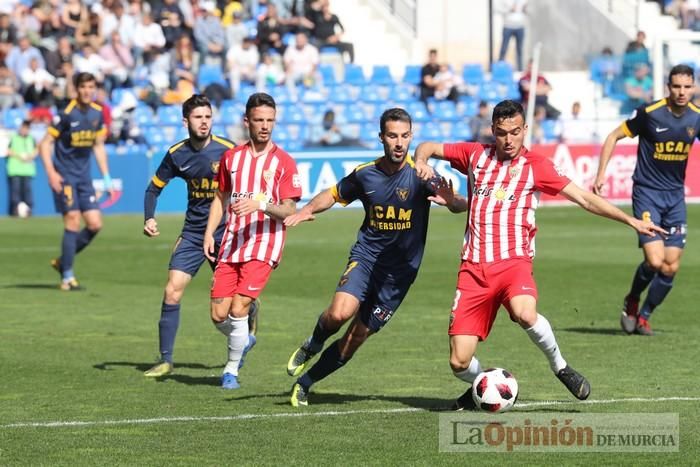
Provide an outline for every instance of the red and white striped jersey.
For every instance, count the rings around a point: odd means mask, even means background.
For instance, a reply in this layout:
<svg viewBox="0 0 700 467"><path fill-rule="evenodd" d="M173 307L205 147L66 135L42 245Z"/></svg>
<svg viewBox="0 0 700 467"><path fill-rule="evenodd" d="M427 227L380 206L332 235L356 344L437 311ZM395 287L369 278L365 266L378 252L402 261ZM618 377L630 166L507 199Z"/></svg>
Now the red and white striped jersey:
<svg viewBox="0 0 700 467"><path fill-rule="evenodd" d="M474 182L469 194L470 210L462 252L462 259L476 263L489 263L515 257L533 258L535 254L535 236L537 229L535 222L535 211L539 203L540 191L553 196L557 194L571 181L548 158L528 151L523 147L519 155L513 159L498 161L495 146L476 143L444 144L445 160L449 161L452 167L465 174L472 171Z"/></svg>
<svg viewBox="0 0 700 467"><path fill-rule="evenodd" d="M256 260L266 262L275 267L281 259L286 233L286 229L282 221L269 216L260 210L245 216L237 216L233 213L232 205L238 198L250 198L272 204L279 204L281 200L288 199L298 200L302 194L300 181L295 161L291 156L274 144L269 151L255 157L250 150L250 142L224 152L219 166L218 177L219 191L230 194L228 209L226 213L227 221L219 253L219 261L227 263L240 263Z"/></svg>

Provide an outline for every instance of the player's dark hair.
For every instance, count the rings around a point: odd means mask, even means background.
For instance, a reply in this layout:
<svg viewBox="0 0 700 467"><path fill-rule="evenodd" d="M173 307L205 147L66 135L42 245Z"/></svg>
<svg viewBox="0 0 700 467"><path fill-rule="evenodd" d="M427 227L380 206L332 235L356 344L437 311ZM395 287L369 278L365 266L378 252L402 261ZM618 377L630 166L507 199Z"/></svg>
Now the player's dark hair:
<svg viewBox="0 0 700 467"><path fill-rule="evenodd" d="M273 97L266 93L259 92L251 95L248 99L245 112L246 116L250 115L251 109L263 106L267 106L272 108L276 110L276 105Z"/></svg>
<svg viewBox="0 0 700 467"><path fill-rule="evenodd" d="M380 132L384 135L386 128L386 123L389 121L400 121L405 122L409 124L409 128L412 128L412 121L411 117L409 113L403 109L399 108L392 108L383 112L380 118Z"/></svg>
<svg viewBox="0 0 700 467"><path fill-rule="evenodd" d="M670 70L668 78L668 84L671 84L672 77L676 75L683 75L690 76L694 80L694 72L693 68L688 65L684 64L680 64L675 66Z"/></svg>
<svg viewBox="0 0 700 467"><path fill-rule="evenodd" d="M199 94L194 94L184 102L182 106L182 114L184 119L188 119L191 113L195 108L200 107L207 107L211 110L212 106L210 101L205 95Z"/></svg>
<svg viewBox="0 0 700 467"><path fill-rule="evenodd" d="M77 88L84 83L89 82L93 82L97 83L97 81L94 75L88 72L80 72L76 74L75 74L73 79L74 85Z"/></svg>
<svg viewBox="0 0 700 467"><path fill-rule="evenodd" d="M500 102L494 107L492 117L492 123L496 123L504 119L512 118L519 114L524 118L524 110L522 106L519 102L511 100L505 100Z"/></svg>

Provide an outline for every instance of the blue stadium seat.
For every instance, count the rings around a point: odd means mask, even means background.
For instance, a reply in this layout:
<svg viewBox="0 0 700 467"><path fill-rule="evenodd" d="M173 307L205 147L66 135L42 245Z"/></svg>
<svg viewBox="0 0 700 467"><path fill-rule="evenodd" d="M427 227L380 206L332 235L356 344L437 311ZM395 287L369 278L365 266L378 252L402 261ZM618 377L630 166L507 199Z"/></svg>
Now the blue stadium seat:
<svg viewBox="0 0 700 467"><path fill-rule="evenodd" d="M440 126L436 122L428 121L430 122L425 122L422 126L420 134L420 138L424 140L428 140L437 141L441 140L443 135Z"/></svg>
<svg viewBox="0 0 700 467"><path fill-rule="evenodd" d="M492 74L492 81L500 83L507 84L513 81L513 68L508 62L502 61L497 62L493 63L491 72Z"/></svg>
<svg viewBox="0 0 700 467"><path fill-rule="evenodd" d="M463 120L453 123L452 130L451 139L461 141L471 140L473 137L471 129L467 121Z"/></svg>
<svg viewBox="0 0 700 467"><path fill-rule="evenodd" d="M335 70L332 64L322 63L319 66L319 71L321 75L323 82L324 86L329 86L337 84L337 80L335 74Z"/></svg>
<svg viewBox="0 0 700 467"><path fill-rule="evenodd" d="M415 91L415 87L410 85L405 84L401 83L394 86L389 92L388 98L399 103L404 103L410 101L416 100Z"/></svg>
<svg viewBox="0 0 700 467"><path fill-rule="evenodd" d="M449 100L444 100L440 101L434 101L433 103L432 112L433 116L439 120L444 121L454 121L460 119L460 117L458 114L456 106L454 102Z"/></svg>
<svg viewBox="0 0 700 467"><path fill-rule="evenodd" d="M385 65L375 65L373 68L371 77L370 78L370 83L377 85L394 85L394 80L391 74L389 66Z"/></svg>
<svg viewBox="0 0 700 467"><path fill-rule="evenodd" d="M484 72L481 64L475 63L465 64L463 68L462 75L465 84L472 85L480 85L484 80Z"/></svg>
<svg viewBox="0 0 700 467"><path fill-rule="evenodd" d="M336 103L343 104L355 102L355 101L349 88L342 84L337 86L330 88L328 98L330 103Z"/></svg>
<svg viewBox="0 0 700 467"><path fill-rule="evenodd" d="M370 118L366 114L364 109L358 105L351 105L346 107L344 111L344 115L348 123L361 123L368 122Z"/></svg>
<svg viewBox="0 0 700 467"><path fill-rule="evenodd" d="M219 115L218 117L224 125L232 125L241 124L243 116L245 112L245 104L241 102L237 102L232 100L224 100L219 110Z"/></svg>
<svg viewBox="0 0 700 467"><path fill-rule="evenodd" d="M364 73L363 69L359 65L351 64L346 64L345 67L345 71L344 82L348 84L354 85L361 86L367 83Z"/></svg>
<svg viewBox="0 0 700 467"><path fill-rule="evenodd" d="M484 82L480 88L479 93L479 97L484 100L488 101L490 103L498 103L501 99L501 92L499 88L499 84L496 82Z"/></svg>
<svg viewBox="0 0 700 467"><path fill-rule="evenodd" d="M19 128L22 122L27 116L27 110L24 108L12 108L5 111L3 118L3 126L8 129L12 129L14 130Z"/></svg>
<svg viewBox="0 0 700 467"><path fill-rule="evenodd" d="M148 106L139 104L134 111L134 119L137 126L142 127L154 125L156 123L153 110Z"/></svg>
<svg viewBox="0 0 700 467"><path fill-rule="evenodd" d="M157 123L161 125L177 125L182 123L182 118L181 107L174 105L165 105L158 107L156 115Z"/></svg>
<svg viewBox="0 0 700 467"><path fill-rule="evenodd" d="M286 105L278 110L281 110L280 114L280 122L285 123L301 123L306 121L306 117L304 113L302 108L296 105Z"/></svg>
<svg viewBox="0 0 700 467"><path fill-rule="evenodd" d="M386 101L381 96L377 87L372 85L367 85L361 89L359 97L362 101L370 103L376 103Z"/></svg>
<svg viewBox="0 0 700 467"><path fill-rule="evenodd" d="M541 126L544 134L545 140L548 142L555 142L559 140L559 130L558 125L556 120L547 119L542 122Z"/></svg>
<svg viewBox="0 0 700 467"><path fill-rule="evenodd" d="M208 85L216 83L226 87L228 86L220 65L202 64L199 68L197 79L197 87L201 93Z"/></svg>
<svg viewBox="0 0 700 467"><path fill-rule="evenodd" d="M290 135L285 125L281 124L276 126L274 130L272 139L274 141L282 143L290 140Z"/></svg>
<svg viewBox="0 0 700 467"><path fill-rule="evenodd" d="M421 73L422 65L406 65L404 75L402 81L403 83L410 84L418 86L421 81Z"/></svg>
<svg viewBox="0 0 700 467"><path fill-rule="evenodd" d="M406 109L411 116L414 122L425 122L431 119L430 115L424 103L419 101L414 101L407 104Z"/></svg>
<svg viewBox="0 0 700 467"><path fill-rule="evenodd" d="M148 131L143 134L147 142L150 146L163 145L167 144L166 138L163 132L156 126L154 126Z"/></svg>

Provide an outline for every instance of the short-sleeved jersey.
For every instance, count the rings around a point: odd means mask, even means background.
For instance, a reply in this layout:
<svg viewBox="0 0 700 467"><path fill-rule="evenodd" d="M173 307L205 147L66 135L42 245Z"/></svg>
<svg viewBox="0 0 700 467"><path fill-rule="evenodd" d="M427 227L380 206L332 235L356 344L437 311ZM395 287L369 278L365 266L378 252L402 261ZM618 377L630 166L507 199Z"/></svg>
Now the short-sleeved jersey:
<svg viewBox="0 0 700 467"><path fill-rule="evenodd" d="M571 181L554 166L548 158L528 151L523 147L520 154L513 159L498 161L495 146L476 143L444 144L444 155L453 168L465 174L473 173L473 183L469 190L470 214L463 245L462 259L476 263L488 263L516 257L532 258L535 254L535 236L537 229L535 222L535 211L538 206L541 192L555 196Z"/></svg>
<svg viewBox="0 0 700 467"><path fill-rule="evenodd" d="M95 103L90 103L85 109L81 109L76 100L72 100L60 114L58 122L50 126L47 131L56 139L55 148L54 165L57 171L68 181L78 180L90 179L90 157L93 151L93 147L97 138L106 135L106 129L103 118L102 107Z"/></svg>
<svg viewBox="0 0 700 467"><path fill-rule="evenodd" d="M633 176L633 181L637 185L658 190L682 190L684 186L685 175L688 157L693 143L700 133L700 109L691 103L681 116L675 116L671 111L665 98L650 105L640 107L633 113L632 117L623 123L622 128L627 137L639 136L636 167Z"/></svg>
<svg viewBox="0 0 700 467"><path fill-rule="evenodd" d="M365 217L358 233L357 240L351 249L350 258L360 258L371 263L375 272L393 276L416 273L421 263L426 241L430 202L426 198L433 193L429 186L418 177L413 160L408 155L406 164L398 171L390 175L381 170L379 163L381 158L358 166L348 175L332 188L332 193L337 202L345 205L355 200L361 200L365 213Z"/></svg>
<svg viewBox="0 0 700 467"><path fill-rule="evenodd" d="M219 190L230 195L227 213L227 221L219 253L219 261L227 263L240 263L256 260L268 263L275 268L281 259L286 235L286 228L281 220L276 219L261 211L257 211L245 216L237 216L233 213L232 204L242 198L250 198L270 204L278 204L285 199L298 200L302 194L301 183L294 159L275 144L265 153L254 156L250 149L250 142L226 152L221 160L218 176Z"/></svg>
<svg viewBox="0 0 700 467"><path fill-rule="evenodd" d="M180 142L170 147L151 180L152 185L158 189L158 194L173 178L180 177L187 183L188 202L182 234L184 236L201 239L206 229L211 202L215 196L218 188L217 177L221 158L226 151L234 147L234 143L224 138L213 135L208 145L198 150L191 145L189 139Z"/></svg>

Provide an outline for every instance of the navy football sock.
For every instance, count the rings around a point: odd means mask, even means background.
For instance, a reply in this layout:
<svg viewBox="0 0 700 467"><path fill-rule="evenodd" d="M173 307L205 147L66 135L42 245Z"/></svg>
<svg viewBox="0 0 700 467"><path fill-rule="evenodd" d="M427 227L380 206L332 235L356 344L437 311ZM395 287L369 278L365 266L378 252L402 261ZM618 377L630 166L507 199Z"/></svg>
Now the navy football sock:
<svg viewBox="0 0 700 467"><path fill-rule="evenodd" d="M321 321L321 315L318 319L313 332L312 336L308 343L309 348L313 351L316 352L320 351L323 347L327 339L338 331L336 330L330 331L325 329Z"/></svg>
<svg viewBox="0 0 700 467"><path fill-rule="evenodd" d="M660 305L672 288L674 276L667 276L661 273L657 273L649 288L649 291L640 311L640 316L648 320L656 307Z"/></svg>
<svg viewBox="0 0 700 467"><path fill-rule="evenodd" d="M161 315L159 323L159 337L161 360L172 363L173 357L173 352L176 334L179 326L180 312L180 304L167 304L163 301L161 311Z"/></svg>
<svg viewBox="0 0 700 467"><path fill-rule="evenodd" d="M322 353L318 361L301 377L296 381L307 391L311 385L321 380L342 367L346 364L348 360L343 360L340 354L339 345L340 340L336 340Z"/></svg>
<svg viewBox="0 0 700 467"><path fill-rule="evenodd" d="M640 295L646 288L655 276L656 275L655 271L650 268L644 260L638 267L635 273L629 295L633 298L639 299Z"/></svg>
<svg viewBox="0 0 700 467"><path fill-rule="evenodd" d="M82 229L78 235L76 245L76 254L82 251L93 239L99 231L92 231L86 227Z"/></svg>
<svg viewBox="0 0 700 467"><path fill-rule="evenodd" d="M74 259L76 252L76 247L78 235L78 232L65 229L64 232L62 242L62 253L60 259L63 279L69 279L73 277L73 269Z"/></svg>

